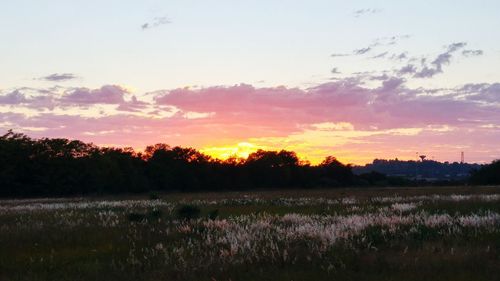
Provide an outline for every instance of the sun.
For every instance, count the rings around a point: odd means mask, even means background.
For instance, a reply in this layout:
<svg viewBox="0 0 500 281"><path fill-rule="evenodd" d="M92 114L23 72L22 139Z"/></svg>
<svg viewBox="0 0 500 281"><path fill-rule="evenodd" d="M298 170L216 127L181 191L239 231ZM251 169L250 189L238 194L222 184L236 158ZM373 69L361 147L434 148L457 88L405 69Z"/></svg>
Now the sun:
<svg viewBox="0 0 500 281"><path fill-rule="evenodd" d="M200 151L214 158L224 160L233 157L246 159L250 154L260 149L264 149L263 147L247 142L240 142L235 145L219 146L210 147L202 148Z"/></svg>

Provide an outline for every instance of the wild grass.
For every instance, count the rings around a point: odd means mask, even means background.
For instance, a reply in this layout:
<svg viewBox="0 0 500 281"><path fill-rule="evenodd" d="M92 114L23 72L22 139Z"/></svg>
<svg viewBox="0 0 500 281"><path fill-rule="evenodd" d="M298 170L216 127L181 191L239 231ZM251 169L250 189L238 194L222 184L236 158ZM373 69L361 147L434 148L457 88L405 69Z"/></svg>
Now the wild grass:
<svg viewBox="0 0 500 281"><path fill-rule="evenodd" d="M474 190L465 188L449 189L385 189L327 190L239 193L195 194L162 194L141 197L8 200L0 201L0 280L274 280L500 280L500 189L492 187Z"/></svg>

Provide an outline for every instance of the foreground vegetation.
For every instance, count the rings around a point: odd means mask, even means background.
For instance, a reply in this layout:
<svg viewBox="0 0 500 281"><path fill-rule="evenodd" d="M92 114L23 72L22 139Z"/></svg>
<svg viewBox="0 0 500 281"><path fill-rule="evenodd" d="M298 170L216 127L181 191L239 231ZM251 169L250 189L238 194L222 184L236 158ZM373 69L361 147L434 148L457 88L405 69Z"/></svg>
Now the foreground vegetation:
<svg viewBox="0 0 500 281"><path fill-rule="evenodd" d="M0 201L0 280L403 280L500 280L500 188L474 188L406 189L354 189L238 193L152 194L148 197L41 199Z"/></svg>

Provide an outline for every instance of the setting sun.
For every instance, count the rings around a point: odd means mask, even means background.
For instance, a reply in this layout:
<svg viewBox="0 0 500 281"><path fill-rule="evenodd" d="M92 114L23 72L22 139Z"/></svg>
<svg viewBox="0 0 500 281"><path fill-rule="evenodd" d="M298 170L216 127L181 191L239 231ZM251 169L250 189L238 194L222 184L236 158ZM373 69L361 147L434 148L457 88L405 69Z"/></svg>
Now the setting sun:
<svg viewBox="0 0 500 281"><path fill-rule="evenodd" d="M229 158L242 158L246 159L250 154L260 149L264 149L264 147L257 146L247 142L241 142L234 146L226 146L210 147L202 148L200 151L214 158L225 160Z"/></svg>

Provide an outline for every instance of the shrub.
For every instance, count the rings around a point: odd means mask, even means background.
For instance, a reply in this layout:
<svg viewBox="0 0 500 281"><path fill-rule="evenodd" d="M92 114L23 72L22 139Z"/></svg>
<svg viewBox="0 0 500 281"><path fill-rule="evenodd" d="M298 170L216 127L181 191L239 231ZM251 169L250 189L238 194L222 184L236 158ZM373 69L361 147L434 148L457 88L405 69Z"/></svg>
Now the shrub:
<svg viewBox="0 0 500 281"><path fill-rule="evenodd" d="M200 208L196 206L190 205L181 205L177 211L177 215L179 218L188 220L190 219L194 219L198 218L201 212Z"/></svg>
<svg viewBox="0 0 500 281"><path fill-rule="evenodd" d="M160 209L154 209L149 213L149 217L154 219L158 219L162 217L163 215L163 211Z"/></svg>
<svg viewBox="0 0 500 281"><path fill-rule="evenodd" d="M210 211L208 215L209 219L214 220L219 216L219 209L215 209L215 210Z"/></svg>
<svg viewBox="0 0 500 281"><path fill-rule="evenodd" d="M136 222L143 221L146 217L146 215L139 213L129 213L128 216L128 220L132 222Z"/></svg>

